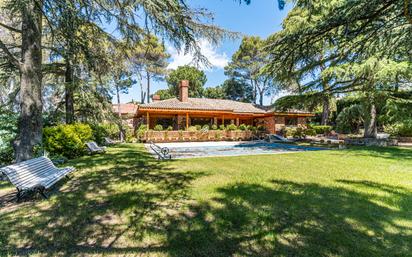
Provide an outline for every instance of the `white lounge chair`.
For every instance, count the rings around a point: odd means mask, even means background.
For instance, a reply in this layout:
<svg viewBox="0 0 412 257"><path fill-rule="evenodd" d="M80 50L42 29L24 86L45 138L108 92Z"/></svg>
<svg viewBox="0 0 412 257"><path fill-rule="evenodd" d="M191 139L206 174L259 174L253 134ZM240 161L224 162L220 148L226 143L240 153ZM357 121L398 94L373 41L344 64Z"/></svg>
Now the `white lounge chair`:
<svg viewBox="0 0 412 257"><path fill-rule="evenodd" d="M87 143L86 144L86 145L90 154L99 153L105 153L106 151L106 147L102 147L98 146L96 142L92 141Z"/></svg>
<svg viewBox="0 0 412 257"><path fill-rule="evenodd" d="M59 168L55 167L51 160L46 157L37 158L0 168L0 173L4 174L8 179L17 189L17 196L18 202L24 194L31 191L40 193L44 198L48 198L44 192L64 177L68 177L68 174L74 171L76 169L73 167Z"/></svg>
<svg viewBox="0 0 412 257"><path fill-rule="evenodd" d="M117 143L108 137L105 137L104 140L105 140L105 144L108 145L113 145Z"/></svg>

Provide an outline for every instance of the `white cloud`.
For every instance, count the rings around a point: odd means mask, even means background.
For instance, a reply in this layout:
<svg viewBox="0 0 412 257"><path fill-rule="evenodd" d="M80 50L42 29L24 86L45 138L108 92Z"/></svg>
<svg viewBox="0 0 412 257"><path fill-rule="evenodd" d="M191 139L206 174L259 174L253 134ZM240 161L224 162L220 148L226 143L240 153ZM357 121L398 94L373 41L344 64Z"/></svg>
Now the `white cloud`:
<svg viewBox="0 0 412 257"><path fill-rule="evenodd" d="M203 39L199 41L199 45L201 52L208 60L212 67L207 67L201 64L199 69L206 70L210 70L215 68L222 69L228 64L229 60L226 53L218 53L216 48L208 41ZM178 52L174 47L168 46L168 51L171 55L172 62L168 65L168 69L175 69L180 66L186 65L190 65L194 66L193 61L194 57L193 53L186 53L186 54L182 51Z"/></svg>

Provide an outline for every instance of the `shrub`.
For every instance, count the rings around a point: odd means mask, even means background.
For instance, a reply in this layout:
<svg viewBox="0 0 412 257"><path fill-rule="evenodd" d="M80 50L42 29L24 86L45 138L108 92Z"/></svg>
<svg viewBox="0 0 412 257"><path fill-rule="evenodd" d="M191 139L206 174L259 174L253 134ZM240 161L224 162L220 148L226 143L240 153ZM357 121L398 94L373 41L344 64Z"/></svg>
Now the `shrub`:
<svg viewBox="0 0 412 257"><path fill-rule="evenodd" d="M331 132L332 128L332 126L328 126L325 125L321 126L313 126L313 128L316 132L318 134L327 134Z"/></svg>
<svg viewBox="0 0 412 257"><path fill-rule="evenodd" d="M215 124L214 123L211 127L212 130L218 130L218 126Z"/></svg>
<svg viewBox="0 0 412 257"><path fill-rule="evenodd" d="M155 131L163 131L163 126L159 124L157 124L154 128Z"/></svg>
<svg viewBox="0 0 412 257"><path fill-rule="evenodd" d="M305 130L301 127L297 127L293 132L292 136L295 138L303 138L305 136L304 131Z"/></svg>
<svg viewBox="0 0 412 257"><path fill-rule="evenodd" d="M254 126L250 125L247 127L247 130L249 130L253 132L256 132L257 130L258 129Z"/></svg>
<svg viewBox="0 0 412 257"><path fill-rule="evenodd" d="M174 130L173 129L173 127L172 126L168 126L167 130L170 131Z"/></svg>
<svg viewBox="0 0 412 257"><path fill-rule="evenodd" d="M316 136L317 134L315 130L311 128L307 128L309 129L306 129L304 133L306 134L304 135L311 136Z"/></svg>
<svg viewBox="0 0 412 257"><path fill-rule="evenodd" d="M241 126L240 124L238 128L240 128L238 129L244 131L248 129L248 127L244 124L241 124Z"/></svg>
<svg viewBox="0 0 412 257"><path fill-rule="evenodd" d="M266 131L266 128L262 125L258 125L257 128L258 131L262 132Z"/></svg>
<svg viewBox="0 0 412 257"><path fill-rule="evenodd" d="M188 126L188 131L193 132L197 131L197 127L195 126L190 126L189 128Z"/></svg>
<svg viewBox="0 0 412 257"><path fill-rule="evenodd" d="M93 131L93 136L95 140L98 144L104 144L105 142L104 138L107 137L117 139L119 138L120 130L118 125L117 124L109 123L105 123L103 124L96 124L91 126Z"/></svg>
<svg viewBox="0 0 412 257"><path fill-rule="evenodd" d="M224 126L223 124L219 126L219 130L225 130L225 124Z"/></svg>
<svg viewBox="0 0 412 257"><path fill-rule="evenodd" d="M202 129L202 126L200 125L195 125L196 130L198 131Z"/></svg>
<svg viewBox="0 0 412 257"><path fill-rule="evenodd" d="M226 130L231 131L237 130L237 126L234 124L229 124L226 128Z"/></svg>
<svg viewBox="0 0 412 257"><path fill-rule="evenodd" d="M89 141L93 140L93 131L88 124L84 124L76 123L78 124L61 125L50 127L44 128L43 133L43 142L45 150L49 152L51 156L61 155L68 158L72 158L80 156L86 153L86 148L85 143Z"/></svg>
<svg viewBox="0 0 412 257"><path fill-rule="evenodd" d="M210 128L210 126L206 124L207 125L205 125L201 128L204 130L209 130Z"/></svg>
<svg viewBox="0 0 412 257"><path fill-rule="evenodd" d="M147 130L147 125L143 124L142 124L136 129L135 133L138 139L142 139L144 135Z"/></svg>
<svg viewBox="0 0 412 257"><path fill-rule="evenodd" d="M408 137L412 137L412 121L407 121L405 122L400 122L390 125L385 126L384 129L385 132L388 133L393 136Z"/></svg>

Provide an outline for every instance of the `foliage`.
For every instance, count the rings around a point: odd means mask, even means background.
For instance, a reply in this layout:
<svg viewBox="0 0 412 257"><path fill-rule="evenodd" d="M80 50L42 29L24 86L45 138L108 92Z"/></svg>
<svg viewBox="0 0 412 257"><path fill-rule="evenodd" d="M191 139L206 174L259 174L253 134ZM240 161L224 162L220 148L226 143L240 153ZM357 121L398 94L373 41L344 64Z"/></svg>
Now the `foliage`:
<svg viewBox="0 0 412 257"><path fill-rule="evenodd" d="M166 78L169 88L171 94L177 97L179 96L179 87L180 81L185 80L189 80L189 97L202 97L204 90L204 86L207 80L207 78L204 72L196 68L191 66L186 65L184 66L180 66L175 70L171 71Z"/></svg>
<svg viewBox="0 0 412 257"><path fill-rule="evenodd" d="M237 126L234 124L230 124L226 126L226 130L231 131L237 130Z"/></svg>
<svg viewBox="0 0 412 257"><path fill-rule="evenodd" d="M240 124L239 126L239 130L243 131L248 130L248 127L244 124Z"/></svg>
<svg viewBox="0 0 412 257"><path fill-rule="evenodd" d="M198 131L197 127L195 126L189 126L187 130L187 131L194 132Z"/></svg>
<svg viewBox="0 0 412 257"><path fill-rule="evenodd" d="M219 124L219 130L225 130L225 125L221 124L220 126Z"/></svg>
<svg viewBox="0 0 412 257"><path fill-rule="evenodd" d="M231 78L243 82L239 85L249 84L248 89L252 88L252 101L256 102L258 93L259 95L259 104L263 106L263 96L271 93L274 88L275 84L271 76L268 76L261 71L266 64L269 56L264 47L264 42L260 37L254 36L249 37L245 36L242 40L240 47L232 57L231 61L225 68L225 74Z"/></svg>
<svg viewBox="0 0 412 257"><path fill-rule="evenodd" d="M317 135L316 130L311 128L307 128L304 132L305 135L308 136L315 136Z"/></svg>
<svg viewBox="0 0 412 257"><path fill-rule="evenodd" d="M163 126L161 124L157 124L156 126L155 124L154 130L157 131L163 131Z"/></svg>
<svg viewBox="0 0 412 257"><path fill-rule="evenodd" d="M210 130L210 126L206 124L204 125L203 125L202 129L205 130Z"/></svg>
<svg viewBox="0 0 412 257"><path fill-rule="evenodd" d="M14 150L12 146L12 142L15 138L17 134L17 127L18 117L16 113L0 106L0 166L4 165L9 164L13 161L14 157Z"/></svg>
<svg viewBox="0 0 412 257"><path fill-rule="evenodd" d="M211 127L211 130L217 130L220 128L215 124L214 123Z"/></svg>
<svg viewBox="0 0 412 257"><path fill-rule="evenodd" d="M384 126L384 130L387 134L388 133L393 136L408 137L412 137L412 120L408 120L410 121L400 122L398 122L393 124Z"/></svg>
<svg viewBox="0 0 412 257"><path fill-rule="evenodd" d="M156 90L155 95L159 95L160 99L160 100L164 100L173 98L177 97L175 95L171 93L169 89L162 89L157 91Z"/></svg>
<svg viewBox="0 0 412 257"><path fill-rule="evenodd" d="M310 127L315 130L316 134L329 134L332 130L332 126L324 125L318 125Z"/></svg>
<svg viewBox="0 0 412 257"><path fill-rule="evenodd" d="M195 125L197 131L199 131L203 128L202 127L201 125Z"/></svg>
<svg viewBox="0 0 412 257"><path fill-rule="evenodd" d="M205 98L218 99L222 99L226 98L226 95L224 89L220 86L216 86L218 87L209 87L204 89L203 93L203 97Z"/></svg>
<svg viewBox="0 0 412 257"><path fill-rule="evenodd" d="M354 104L344 108L338 115L336 121L337 127L336 127L338 132L345 133L358 133L360 128L361 124L363 124L364 114L364 109L362 105L360 104Z"/></svg>
<svg viewBox="0 0 412 257"><path fill-rule="evenodd" d="M91 127L87 124L75 123L76 124L61 125L50 127L44 128L44 132L43 139L44 149L48 152L53 156L57 155L62 156L69 158L72 158L80 156L86 153L86 148L85 143L89 141L93 140L93 131Z"/></svg>
<svg viewBox="0 0 412 257"><path fill-rule="evenodd" d="M221 87L222 87L223 90L225 95L225 98L228 99L236 101L247 102L253 102L253 87L249 84L244 81L245 80L233 78L228 78L230 79L225 80Z"/></svg>
<svg viewBox="0 0 412 257"><path fill-rule="evenodd" d="M146 126L148 125L142 124L136 129L135 133L138 139L141 139L144 135L147 130L148 127Z"/></svg>
<svg viewBox="0 0 412 257"><path fill-rule="evenodd" d="M98 144L105 144L105 142L104 138L107 137L113 139L117 139L119 138L120 130L118 125L117 124L109 123L103 123L99 124L91 125L91 127L93 131L93 136L95 140Z"/></svg>
<svg viewBox="0 0 412 257"><path fill-rule="evenodd" d="M173 127L172 126L168 126L166 130L168 131L172 131L173 129Z"/></svg>

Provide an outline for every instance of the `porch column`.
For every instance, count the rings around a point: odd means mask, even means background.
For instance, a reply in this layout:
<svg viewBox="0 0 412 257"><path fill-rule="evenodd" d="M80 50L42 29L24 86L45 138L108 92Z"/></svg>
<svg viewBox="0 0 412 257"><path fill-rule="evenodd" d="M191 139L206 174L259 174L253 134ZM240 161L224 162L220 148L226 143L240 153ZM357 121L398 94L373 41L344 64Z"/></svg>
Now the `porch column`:
<svg viewBox="0 0 412 257"><path fill-rule="evenodd" d="M236 126L239 126L239 118L236 118Z"/></svg>
<svg viewBox="0 0 412 257"><path fill-rule="evenodd" d="M147 125L147 130L149 130L150 124L150 116L148 111L147 114L147 123L146 121Z"/></svg>
<svg viewBox="0 0 412 257"><path fill-rule="evenodd" d="M188 130L189 126L189 115L190 114L186 113L186 130Z"/></svg>
<svg viewBox="0 0 412 257"><path fill-rule="evenodd" d="M213 123L214 125L218 125L218 118L216 117L213 118Z"/></svg>

